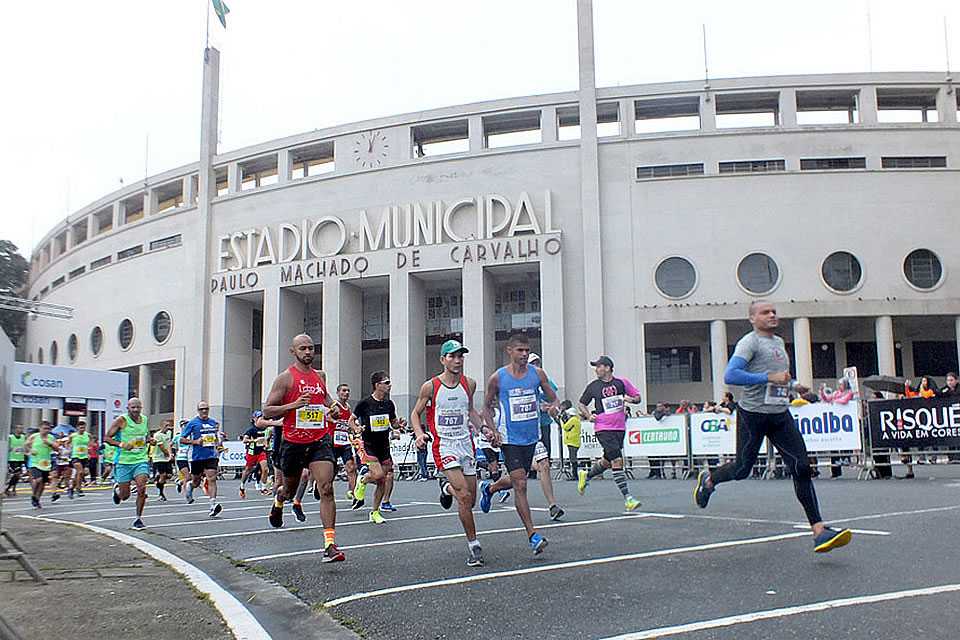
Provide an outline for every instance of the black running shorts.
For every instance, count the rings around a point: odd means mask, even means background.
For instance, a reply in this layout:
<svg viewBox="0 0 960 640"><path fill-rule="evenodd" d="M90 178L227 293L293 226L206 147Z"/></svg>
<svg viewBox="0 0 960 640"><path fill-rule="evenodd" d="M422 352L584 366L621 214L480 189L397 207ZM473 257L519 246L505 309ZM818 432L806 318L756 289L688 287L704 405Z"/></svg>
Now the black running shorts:
<svg viewBox="0 0 960 640"><path fill-rule="evenodd" d="M195 460L190 462L190 471L192 475L198 476L203 475L206 470L210 470L217 471L218 469L219 459L215 457L201 460Z"/></svg>
<svg viewBox="0 0 960 640"><path fill-rule="evenodd" d="M594 433L603 451L603 458L611 463L616 460L622 458L622 452L625 430L601 430Z"/></svg>
<svg viewBox="0 0 960 640"><path fill-rule="evenodd" d="M303 470L315 462L326 462L335 463L331 436L327 435L314 442L301 444L284 441L281 446L279 466L285 477L295 477L300 475Z"/></svg>
<svg viewBox="0 0 960 640"><path fill-rule="evenodd" d="M526 445L517 445L505 444L501 445L501 450L506 468L510 472L521 469L527 472L531 471L534 454L536 447L536 443Z"/></svg>

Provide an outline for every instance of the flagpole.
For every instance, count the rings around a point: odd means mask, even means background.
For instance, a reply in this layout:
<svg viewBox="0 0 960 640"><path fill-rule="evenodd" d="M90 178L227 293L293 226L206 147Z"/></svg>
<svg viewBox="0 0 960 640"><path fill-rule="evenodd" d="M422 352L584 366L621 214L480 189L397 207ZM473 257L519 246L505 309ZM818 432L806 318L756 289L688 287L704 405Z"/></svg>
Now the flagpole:
<svg viewBox="0 0 960 640"><path fill-rule="evenodd" d="M207 9L206 14L206 27L205 46L205 50L209 48L209 35L210 13L210 7L211 3L210 0L204 0L206 4Z"/></svg>

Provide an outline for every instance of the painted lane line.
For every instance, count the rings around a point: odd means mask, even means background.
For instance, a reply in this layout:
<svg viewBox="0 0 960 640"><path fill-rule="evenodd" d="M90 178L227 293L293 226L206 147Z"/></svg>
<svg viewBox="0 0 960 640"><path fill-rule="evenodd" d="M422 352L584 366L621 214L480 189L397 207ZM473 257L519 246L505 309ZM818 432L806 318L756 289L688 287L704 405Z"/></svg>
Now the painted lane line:
<svg viewBox="0 0 960 640"><path fill-rule="evenodd" d="M795 526L796 525L805 524L795 520L784 520L762 519L731 516L723 516L696 514L676 514L653 512L645 512L654 517L671 518L685 518L746 523L765 524Z"/></svg>
<svg viewBox="0 0 960 640"><path fill-rule="evenodd" d="M103 504L102 508L65 511L57 510L57 506L46 504L43 509L49 509L56 517L90 513L110 512L115 510L117 506L112 504L112 499L105 502L87 504ZM151 510L190 507L183 499L179 499L175 502L171 500L167 503L155 503L157 499L155 496L149 496L148 502ZM223 505L239 503L250 504L256 500L248 499L246 500L228 500L220 501ZM6 513L34 512L33 506L22 509L6 509ZM206 496L197 497L196 507L203 507L202 501L207 500ZM260 499L264 505L272 504L273 497ZM337 500L343 503L350 502L345 500Z"/></svg>
<svg viewBox="0 0 960 640"><path fill-rule="evenodd" d="M947 506L930 508L907 511L903 511L883 513L851 517L837 520L831 520L832 523L849 522L863 520L878 519L890 517L909 515L915 515L938 512L949 511L960 509L960 505Z"/></svg>
<svg viewBox="0 0 960 640"><path fill-rule="evenodd" d="M242 516L233 518L229 517L225 518L215 517L216 518L205 517L198 520L185 521L170 523L152 524L147 528L160 528L187 525L199 525L220 523L249 520L263 519L267 517L269 512L261 506L251 508L262 509L261 514L252 516ZM421 504L433 504L431 503L403 503L395 506L400 507L415 506ZM339 525L340 526L347 524L356 524L356 522L347 522ZM241 509L231 509L230 512Z"/></svg>
<svg viewBox="0 0 960 640"><path fill-rule="evenodd" d="M851 528L850 531L857 534L868 535L884 536L888 536L893 535L888 531L873 530L865 529L859 529ZM795 525L794 528L796 529L809 530L809 525Z"/></svg>
<svg viewBox="0 0 960 640"><path fill-rule="evenodd" d="M837 608L877 603L913 597L935 595L960 591L960 584L950 584L941 586L830 600L821 602L730 616L704 621L668 627L664 627L610 637L604 640L646 640L723 627L827 610Z"/></svg>
<svg viewBox="0 0 960 640"><path fill-rule="evenodd" d="M245 536L291 532L319 529L325 528L321 525L311 525L245 531L237 532L186 537L178 539L182 541L192 541ZM430 518L458 516L457 512L444 512L411 516L395 517L386 519L387 523L400 521ZM348 522L337 522L337 528L354 525L370 525L377 526L367 520L359 520ZM513 513L502 509L492 509L490 513Z"/></svg>
<svg viewBox="0 0 960 640"><path fill-rule="evenodd" d="M332 607L351 602L381 596L429 588L471 583L509 577L620 562L682 554L773 542L807 536L807 531L754 538L734 540L691 546L605 557L504 571L470 575L457 578L411 584L354 594L325 602L323 606Z"/></svg>
<svg viewBox="0 0 960 640"><path fill-rule="evenodd" d="M174 571L187 579L190 584L204 595L208 596L237 640L271 640L271 636L240 601L220 586L207 574L198 568L166 550L136 537L115 531L87 524L42 517L28 516L17 516L22 518L26 518L80 527L111 538L134 547L146 555L168 566Z"/></svg>
<svg viewBox="0 0 960 640"><path fill-rule="evenodd" d="M351 550L373 548L397 545L441 540L462 538L464 534L461 531L457 533L386 541L345 546L338 547L342 550ZM644 515L632 514L628 516L618 516L588 520L538 525L537 530L544 529L577 526L588 525L627 519L645 519ZM260 556L242 559L245 562L251 562L313 554L324 553L324 548L313 549ZM516 527L478 531L477 536L524 531L524 526Z"/></svg>

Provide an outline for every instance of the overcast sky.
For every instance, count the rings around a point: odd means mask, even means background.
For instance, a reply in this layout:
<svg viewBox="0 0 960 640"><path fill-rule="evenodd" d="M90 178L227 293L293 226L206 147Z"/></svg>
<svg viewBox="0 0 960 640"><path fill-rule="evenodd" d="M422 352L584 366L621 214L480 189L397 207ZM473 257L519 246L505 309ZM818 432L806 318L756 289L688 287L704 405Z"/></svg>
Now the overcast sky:
<svg viewBox="0 0 960 640"><path fill-rule="evenodd" d="M221 50L221 151L344 122L482 100L577 89L576 0L363 0L343 1L231 0L226 32L211 16L210 43ZM14 241L25 255L61 219L109 192L149 175L198 160L202 56L208 0L100 0L94 1L5 2L0 30L5 99L0 102L0 167L5 195L0 237ZM960 65L960 3L955 0L896 1L874 0L725 0L654 3L643 0L594 0L598 86L703 78L701 23L707 25L711 77L871 71L871 64L874 71L945 71L944 16L950 26L951 67Z"/></svg>

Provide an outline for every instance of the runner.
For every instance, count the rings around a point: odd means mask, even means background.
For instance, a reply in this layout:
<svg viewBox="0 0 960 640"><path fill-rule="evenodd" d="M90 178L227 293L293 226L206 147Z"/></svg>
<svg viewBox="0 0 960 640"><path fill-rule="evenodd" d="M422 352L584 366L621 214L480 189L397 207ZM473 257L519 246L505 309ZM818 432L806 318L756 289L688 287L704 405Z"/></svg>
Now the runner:
<svg viewBox="0 0 960 640"><path fill-rule="evenodd" d="M348 487L347 498L353 501L357 478L357 467L354 457L353 448L351 444L349 419L351 415L349 400L350 396L350 388L348 384L342 383L337 386L337 403L340 408L340 415L334 422L334 456L338 464L342 464L347 479Z"/></svg>
<svg viewBox="0 0 960 640"><path fill-rule="evenodd" d="M313 340L309 335L302 334L293 338L290 350L295 363L275 379L263 408L264 418L283 418L280 466L284 482L276 482L277 489L269 517L270 525L278 528L283 526L283 502L296 491L303 469L307 468L320 487L320 510L324 531L324 547L323 562L342 561L346 558L336 545L335 536L336 508L332 485L335 471L332 430L327 419L327 410L335 405L327 391L323 372L312 368L315 352Z"/></svg>
<svg viewBox="0 0 960 640"><path fill-rule="evenodd" d="M257 420L263 416L262 411L257 410L251 415L251 425L243 435L242 440L245 446L245 466L242 473L239 490L240 499L246 499L246 484L251 474L256 476L255 486L258 491L263 491L262 479L266 480L267 474L266 439L265 430L257 425Z"/></svg>
<svg viewBox="0 0 960 640"><path fill-rule="evenodd" d="M543 390L546 410L552 414L556 411L557 397L547 380L544 370L528 366L530 347L527 335L518 333L510 336L505 348L511 363L499 369L488 379L482 418L489 429L483 431L494 445L500 445L508 473L495 482L483 481L480 492L480 507L485 514L490 510L492 495L497 491L513 487L516 510L526 530L529 543L535 554L540 554L549 542L535 530L527 496L527 475L532 467L536 446L540 436L537 392ZM494 407L500 405L501 423L498 429L493 420Z"/></svg>
<svg viewBox="0 0 960 640"><path fill-rule="evenodd" d="M382 501L392 492L393 476L393 463L390 451L390 430L405 428L406 420L397 418L395 405L388 397L391 384L388 374L382 371L376 371L371 377L372 393L357 405L350 419L351 428L361 431L362 445L360 449L361 463L367 470L361 469L354 492L355 502L352 508L356 509L363 505L368 484L373 483L377 485L374 497L373 508L369 517L370 522L382 525L385 521L380 512Z"/></svg>
<svg viewBox="0 0 960 640"><path fill-rule="evenodd" d="M114 471L113 503L119 504L131 496L131 481L135 482L137 490L136 505L136 518L132 525L132 529L145 529L142 517L147 496L146 485L149 475L147 449L149 438L148 420L142 413L142 404L139 398L133 397L127 401L127 412L113 421L105 435L105 441L119 449Z"/></svg>
<svg viewBox="0 0 960 640"><path fill-rule="evenodd" d="M59 449L54 456L55 473L51 481L55 486L58 491L55 494L53 500L59 499L59 489L66 489L69 491L72 487L73 466L71 462L72 449L70 443L71 434L76 430L71 425L69 434L65 434L58 438Z"/></svg>
<svg viewBox="0 0 960 640"><path fill-rule="evenodd" d="M109 481L113 481L113 470L116 463L116 459L119 452L118 449L108 442L107 442L105 437L103 444L103 462L104 460L103 472L101 478L101 483L105 484Z"/></svg>
<svg viewBox="0 0 960 640"><path fill-rule="evenodd" d="M51 429L50 422L43 420L38 431L27 438L25 447L29 460L32 488L31 504L36 510L41 508L40 500L46 485L49 481L52 467L52 454L59 450L60 445L50 433Z"/></svg>
<svg viewBox="0 0 960 640"><path fill-rule="evenodd" d="M580 398L578 406L581 416L585 419L593 422L595 435L603 451L602 457L594 463L590 470L579 470L578 475L578 492L582 495L592 478L602 476L605 470L612 468L614 481L624 499L624 506L627 511L635 511L641 504L630 494L623 466L623 456L622 452L626 427L626 403L637 403L641 402L640 393L628 379L613 376L614 363L610 357L604 355L589 363L594 367L597 378L588 384Z"/></svg>
<svg viewBox="0 0 960 640"><path fill-rule="evenodd" d="M177 469L176 485L178 493L182 493L184 484L186 483L190 465L189 460L189 445L183 445L180 441L183 430L188 422L180 419L177 431L171 443L175 451L175 461Z"/></svg>
<svg viewBox="0 0 960 640"><path fill-rule="evenodd" d="M694 493L695 504L705 509L717 484L733 480L742 480L748 477L756 461L760 446L766 436L773 444L791 473L797 498L803 507L814 535L814 552L823 553L848 544L853 537L850 529L834 530L823 523L813 483L804 440L789 409L789 396L791 392L801 395L809 389L790 378L789 361L783 340L773 333L779 323L775 305L758 299L749 305L749 319L754 329L739 340L725 371L724 380L725 384L745 387L736 411L737 433L736 459L711 471L700 471Z"/></svg>
<svg viewBox="0 0 960 640"><path fill-rule="evenodd" d="M158 490L159 498L162 503L167 501L164 491L166 482L173 473L172 462L174 455L172 450L173 420L165 420L161 429L153 435L153 447L151 457L155 475L155 485Z"/></svg>
<svg viewBox="0 0 960 640"><path fill-rule="evenodd" d="M90 436L86 429L86 423L83 418L78 421L77 431L69 436L69 446L71 453L71 458L70 463L74 470L73 481L69 486L68 491L68 498L73 500L75 492L79 497L84 495L82 485L89 457Z"/></svg>
<svg viewBox="0 0 960 640"><path fill-rule="evenodd" d="M265 490L261 492L265 494L270 493L274 493L281 483L282 473L280 470L280 438L277 437L281 432L283 424L283 418L269 420L261 416L256 423L258 427L263 428L266 440L266 450L268 461L268 469L273 485L272 490Z"/></svg>
<svg viewBox="0 0 960 640"><path fill-rule="evenodd" d="M384 488L384 492L380 508L381 512L396 512L398 508L391 503L392 493L395 487L395 479L396 467L392 463L387 473L388 479ZM390 440L400 440L402 432L406 429L407 421L400 419L395 428L391 429L390 434ZM412 437L409 446L415 445Z"/></svg>
<svg viewBox="0 0 960 640"><path fill-rule="evenodd" d="M458 503L458 514L467 539L468 549L467 567L481 567L484 563L482 550L477 537L473 511L477 495L476 454L473 439L474 432L483 430L482 420L472 404L477 382L463 375L464 355L470 351L456 340L447 340L441 347L439 356L444 371L422 384L410 420L418 448L423 449L431 439L435 467L444 474L440 481L440 504L445 510L450 508L455 497ZM421 425L420 414L425 411L429 438Z"/></svg>
<svg viewBox="0 0 960 640"><path fill-rule="evenodd" d="M98 482L100 451L100 443L95 435L91 435L90 443L88 449L88 466L89 480L88 484L95 486Z"/></svg>
<svg viewBox="0 0 960 640"><path fill-rule="evenodd" d="M542 390L538 394L540 439L534 453L533 463L535 472L548 505L551 520L557 521L561 519L565 513L563 509L559 507L553 489L551 473L550 439L553 419L548 412L544 394ZM542 368L540 356L532 352L528 358L528 364L538 368ZM547 382L554 392L558 391L558 386L547 374Z"/></svg>
<svg viewBox="0 0 960 640"><path fill-rule="evenodd" d="M191 505L194 501L193 494L195 489L200 486L201 481L205 481L209 504L208 517L216 517L224 509L217 499L217 477L221 439L219 424L209 416L210 411L208 402L202 401L197 404L198 415L192 419L184 426L180 439L181 445L190 445L189 455L191 480L186 486L186 502Z"/></svg>
<svg viewBox="0 0 960 640"><path fill-rule="evenodd" d="M27 437L21 424L17 424L14 428L14 432L9 435L8 470L8 481L3 495L10 497L15 495L17 486L24 466L26 454L26 445Z"/></svg>

